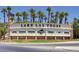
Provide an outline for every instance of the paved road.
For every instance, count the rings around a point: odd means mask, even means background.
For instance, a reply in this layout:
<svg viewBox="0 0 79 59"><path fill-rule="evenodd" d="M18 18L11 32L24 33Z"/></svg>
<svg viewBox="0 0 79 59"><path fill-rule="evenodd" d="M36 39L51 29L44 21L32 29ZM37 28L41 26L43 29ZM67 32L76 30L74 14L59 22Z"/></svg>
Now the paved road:
<svg viewBox="0 0 79 59"><path fill-rule="evenodd" d="M70 46L75 47L79 47L79 43L67 43L53 44L2 44L1 42L0 47L0 52L79 52L79 50L66 49L62 48L56 48L59 47L63 47L61 46L68 47Z"/></svg>

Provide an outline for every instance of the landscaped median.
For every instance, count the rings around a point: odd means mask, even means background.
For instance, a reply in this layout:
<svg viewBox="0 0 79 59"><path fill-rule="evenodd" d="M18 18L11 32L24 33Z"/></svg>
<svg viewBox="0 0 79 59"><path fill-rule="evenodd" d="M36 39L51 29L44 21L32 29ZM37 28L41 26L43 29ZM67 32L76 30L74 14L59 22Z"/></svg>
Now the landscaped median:
<svg viewBox="0 0 79 59"><path fill-rule="evenodd" d="M21 40L14 39L12 40L0 40L0 44L1 42L10 43L8 42L17 43L52 43L56 42L54 43L59 42L66 42L75 41L79 41L79 39L75 39L65 40L30 40L32 39L28 40L20 39Z"/></svg>
<svg viewBox="0 0 79 59"><path fill-rule="evenodd" d="M47 43L58 42L62 42L75 41L79 41L78 39L74 39L70 40L13 40L14 42L19 43Z"/></svg>

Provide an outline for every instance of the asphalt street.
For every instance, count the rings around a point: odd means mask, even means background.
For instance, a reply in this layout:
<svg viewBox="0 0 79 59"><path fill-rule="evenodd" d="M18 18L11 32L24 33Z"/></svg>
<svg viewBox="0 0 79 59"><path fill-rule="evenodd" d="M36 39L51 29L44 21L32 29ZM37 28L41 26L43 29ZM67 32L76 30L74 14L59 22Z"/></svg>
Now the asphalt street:
<svg viewBox="0 0 79 59"><path fill-rule="evenodd" d="M71 47L69 46L75 47L79 47L79 43L67 43L53 44L49 43L51 44L8 44L0 43L0 52L79 52L79 50L66 49L62 48L56 48L59 47L63 47L61 46L67 47Z"/></svg>

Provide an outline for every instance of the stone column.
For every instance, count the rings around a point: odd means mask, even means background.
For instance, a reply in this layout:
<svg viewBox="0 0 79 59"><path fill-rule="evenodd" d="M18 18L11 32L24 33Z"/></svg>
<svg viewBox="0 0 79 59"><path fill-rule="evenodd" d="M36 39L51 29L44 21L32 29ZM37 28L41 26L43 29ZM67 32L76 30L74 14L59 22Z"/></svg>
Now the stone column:
<svg viewBox="0 0 79 59"><path fill-rule="evenodd" d="M17 35L17 41L19 37Z"/></svg>
<svg viewBox="0 0 79 59"><path fill-rule="evenodd" d="M63 39L64 40L65 40L64 36Z"/></svg>
<svg viewBox="0 0 79 59"><path fill-rule="evenodd" d="M56 41L56 36L55 39Z"/></svg>
<svg viewBox="0 0 79 59"><path fill-rule="evenodd" d="M37 40L37 36L35 36L35 40Z"/></svg>
<svg viewBox="0 0 79 59"><path fill-rule="evenodd" d="M25 40L27 40L27 35L26 38Z"/></svg>
<svg viewBox="0 0 79 59"><path fill-rule="evenodd" d="M45 40L47 40L47 36L45 36Z"/></svg>

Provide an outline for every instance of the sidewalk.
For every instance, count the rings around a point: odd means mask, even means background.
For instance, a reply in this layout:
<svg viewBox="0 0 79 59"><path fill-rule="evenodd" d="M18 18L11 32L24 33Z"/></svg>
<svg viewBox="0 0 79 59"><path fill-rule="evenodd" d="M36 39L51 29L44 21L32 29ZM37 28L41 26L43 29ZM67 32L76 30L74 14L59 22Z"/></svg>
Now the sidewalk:
<svg viewBox="0 0 79 59"><path fill-rule="evenodd" d="M64 49L71 50L75 50L79 51L79 46L73 46L75 47L71 46L64 46L66 47L62 46L63 47L59 46L61 47L55 47L58 49Z"/></svg>

